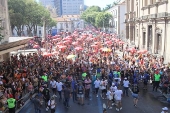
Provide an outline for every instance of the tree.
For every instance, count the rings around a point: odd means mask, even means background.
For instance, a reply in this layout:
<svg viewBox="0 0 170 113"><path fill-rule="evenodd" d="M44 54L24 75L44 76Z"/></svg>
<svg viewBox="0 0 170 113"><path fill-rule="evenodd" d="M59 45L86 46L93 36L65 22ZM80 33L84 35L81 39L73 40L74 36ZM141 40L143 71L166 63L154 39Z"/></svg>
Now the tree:
<svg viewBox="0 0 170 113"><path fill-rule="evenodd" d="M112 17L113 16L109 13L105 12L100 12L97 16L96 14L95 26L100 27L105 27L105 28L109 27L109 21Z"/></svg>
<svg viewBox="0 0 170 113"><path fill-rule="evenodd" d="M27 31L29 36L36 35L37 31L37 27L38 25L42 25L42 18L47 20L51 18L50 15L49 11L44 7L36 2L35 0L10 0L8 1L9 7L9 13L10 17L11 29L13 32L14 28L17 32L18 36L21 36L24 26L28 27L27 28Z"/></svg>
<svg viewBox="0 0 170 113"><path fill-rule="evenodd" d="M51 19L46 23L48 28L51 29L53 29L51 28L57 25L55 24L57 24L55 20Z"/></svg>
<svg viewBox="0 0 170 113"><path fill-rule="evenodd" d="M24 21L24 14L26 5L24 1L25 0L8 0L9 14L11 26L12 33L14 29L17 31L18 36L22 36L21 35L23 29Z"/></svg>

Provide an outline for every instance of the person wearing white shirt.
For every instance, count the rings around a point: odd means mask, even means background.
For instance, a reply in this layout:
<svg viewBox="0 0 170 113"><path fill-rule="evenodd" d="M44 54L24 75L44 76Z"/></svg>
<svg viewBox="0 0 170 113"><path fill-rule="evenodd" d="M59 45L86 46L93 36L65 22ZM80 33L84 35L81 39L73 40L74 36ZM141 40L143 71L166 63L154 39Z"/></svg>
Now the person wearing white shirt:
<svg viewBox="0 0 170 113"><path fill-rule="evenodd" d="M100 83L100 87L102 91L102 96L101 94L102 99L105 99L106 97L107 90L106 89L107 83L107 79L106 81L104 77L104 81L103 79Z"/></svg>
<svg viewBox="0 0 170 113"><path fill-rule="evenodd" d="M56 84L58 93L59 93L60 98L59 98L61 101L62 97L61 95L63 83L58 80Z"/></svg>
<svg viewBox="0 0 170 113"><path fill-rule="evenodd" d="M106 93L108 101L107 100L108 108L111 109L112 109L111 104L113 97L113 93L110 88L106 91L108 92Z"/></svg>
<svg viewBox="0 0 170 113"><path fill-rule="evenodd" d="M55 100L56 99L52 96L50 100L48 102L48 106L50 107L51 113L55 113L56 104ZM47 111L48 111L48 110L47 109Z"/></svg>
<svg viewBox="0 0 170 113"><path fill-rule="evenodd" d="M118 111L122 110L122 103L121 105L122 95L123 93L121 89L120 91L119 87L114 93L114 97L116 101L116 110Z"/></svg>
<svg viewBox="0 0 170 113"><path fill-rule="evenodd" d="M128 78L124 78L123 85L124 89L123 90L123 94L127 96L128 96L128 94L129 84L130 84L128 80L126 79Z"/></svg>
<svg viewBox="0 0 170 113"><path fill-rule="evenodd" d="M56 97L56 93L57 89L56 91L57 83L53 78L50 82L51 87L53 92L53 96L54 94Z"/></svg>
<svg viewBox="0 0 170 113"><path fill-rule="evenodd" d="M113 93L117 90L117 86L115 86L115 83L112 83L112 87L111 85L110 89ZM115 105L115 99L113 97L112 101L112 105Z"/></svg>
<svg viewBox="0 0 170 113"><path fill-rule="evenodd" d="M98 92L100 85L100 81L98 77L96 81L95 79L94 86L95 84L95 89L96 97L98 97Z"/></svg>

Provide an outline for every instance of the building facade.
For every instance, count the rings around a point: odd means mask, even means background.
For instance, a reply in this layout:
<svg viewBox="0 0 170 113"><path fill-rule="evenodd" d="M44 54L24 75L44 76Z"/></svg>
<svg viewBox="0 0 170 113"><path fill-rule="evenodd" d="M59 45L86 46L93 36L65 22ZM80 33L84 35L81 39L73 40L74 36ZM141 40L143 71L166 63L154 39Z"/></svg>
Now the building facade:
<svg viewBox="0 0 170 113"><path fill-rule="evenodd" d="M80 13L80 5L81 7L84 6L84 0L62 0L62 15L79 15Z"/></svg>
<svg viewBox="0 0 170 113"><path fill-rule="evenodd" d="M124 15L126 11L126 7L125 0L124 0L120 2L119 3L119 4L113 7L106 12L110 12L108 13L112 14L113 17L112 20L111 19L109 26L110 24L109 32L112 32L118 34L118 37L122 39L125 39L126 35L125 37L126 31L124 21L125 17Z"/></svg>
<svg viewBox="0 0 170 113"><path fill-rule="evenodd" d="M80 15L63 15L63 16L56 18L57 24L57 31L59 32L63 32L61 31L66 32L72 32L76 29L83 29L84 27L84 20L83 22L80 18Z"/></svg>
<svg viewBox="0 0 170 113"><path fill-rule="evenodd" d="M39 0L40 3L44 6L49 6L49 5L56 8L56 13L58 16L59 17L63 15L79 15L81 13L80 8L80 7L84 7L84 0Z"/></svg>
<svg viewBox="0 0 170 113"><path fill-rule="evenodd" d="M3 29L4 30L0 30L0 33L4 36L2 40L1 39L0 44L5 43L9 42L8 41L8 39L10 35L10 26L9 28L10 24L9 20L8 5L8 1L6 0L1 0L0 3L0 25Z"/></svg>
<svg viewBox="0 0 170 113"><path fill-rule="evenodd" d="M170 35L170 29L170 9L168 9L170 6L170 2L169 4L168 0L126 0L127 10L126 14L125 12L126 17L125 21L126 25L126 37L130 42L134 42L135 45L142 49L146 49L147 50L151 53L158 56L164 56L166 62L170 61L170 53L168 49L170 48L170 38L167 37Z"/></svg>

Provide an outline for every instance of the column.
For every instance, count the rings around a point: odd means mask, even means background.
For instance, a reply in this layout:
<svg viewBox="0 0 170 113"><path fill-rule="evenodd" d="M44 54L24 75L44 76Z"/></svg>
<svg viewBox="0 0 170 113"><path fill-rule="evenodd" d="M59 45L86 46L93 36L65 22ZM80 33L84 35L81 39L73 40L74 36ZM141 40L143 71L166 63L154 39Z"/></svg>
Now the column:
<svg viewBox="0 0 170 113"><path fill-rule="evenodd" d="M155 49L156 37L156 30L155 32L156 26L156 21L155 24L152 25L152 32L153 30L152 34L153 32L152 37L152 47L151 50L152 48L152 53L155 53Z"/></svg>
<svg viewBox="0 0 170 113"><path fill-rule="evenodd" d="M43 20L43 29L42 36L42 40L45 40L46 34L46 23L44 18Z"/></svg>
<svg viewBox="0 0 170 113"><path fill-rule="evenodd" d="M146 30L145 39L145 49L148 50L147 44L148 42L148 26L146 26Z"/></svg>

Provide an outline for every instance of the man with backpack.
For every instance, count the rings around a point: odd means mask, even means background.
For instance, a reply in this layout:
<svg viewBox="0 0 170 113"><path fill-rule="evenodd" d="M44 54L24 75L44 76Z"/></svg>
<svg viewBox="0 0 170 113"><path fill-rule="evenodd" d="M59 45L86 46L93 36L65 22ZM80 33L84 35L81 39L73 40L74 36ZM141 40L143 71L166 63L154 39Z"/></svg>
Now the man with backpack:
<svg viewBox="0 0 170 113"><path fill-rule="evenodd" d="M81 81L78 85L77 90L78 104L84 105L84 95L85 89L83 85L82 86L82 82Z"/></svg>

